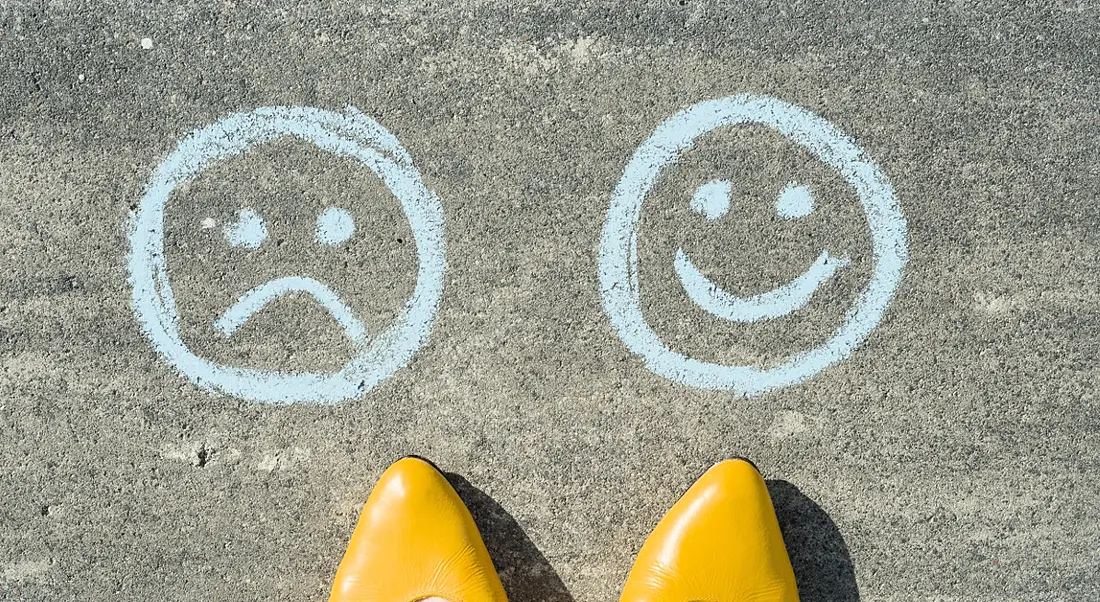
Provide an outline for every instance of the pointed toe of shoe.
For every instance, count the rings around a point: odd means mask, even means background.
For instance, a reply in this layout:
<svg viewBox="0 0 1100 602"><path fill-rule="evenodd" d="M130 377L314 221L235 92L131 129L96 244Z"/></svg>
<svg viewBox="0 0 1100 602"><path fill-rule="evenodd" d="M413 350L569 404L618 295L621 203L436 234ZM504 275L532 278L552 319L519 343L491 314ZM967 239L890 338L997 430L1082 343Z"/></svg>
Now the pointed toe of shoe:
<svg viewBox="0 0 1100 602"><path fill-rule="evenodd" d="M624 587L621 602L692 602L705 600L715 602L798 602L795 580L766 484L752 463L739 459L721 462L710 469L685 493L658 525L643 546Z"/></svg>
<svg viewBox="0 0 1100 602"><path fill-rule="evenodd" d="M430 462L410 456L395 463L382 475L364 506L357 525L334 580L330 602L412 602L437 595L451 602L506 602L505 593L475 524L464 504L443 475Z"/></svg>

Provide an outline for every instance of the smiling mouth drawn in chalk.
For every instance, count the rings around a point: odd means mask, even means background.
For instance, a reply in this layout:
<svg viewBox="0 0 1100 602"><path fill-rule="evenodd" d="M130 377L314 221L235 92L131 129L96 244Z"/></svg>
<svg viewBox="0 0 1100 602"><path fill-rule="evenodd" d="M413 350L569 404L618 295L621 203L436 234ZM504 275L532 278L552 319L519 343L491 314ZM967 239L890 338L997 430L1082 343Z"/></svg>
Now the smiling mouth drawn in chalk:
<svg viewBox="0 0 1100 602"><path fill-rule="evenodd" d="M269 304L283 296L294 293L307 293L325 309L343 329L346 336L355 343L363 343L366 339L366 329L350 308L325 284L309 276L291 276L268 281L248 291L213 323L215 328L227 338L231 337L246 321ZM259 248L267 236L266 225L260 216L250 209L238 211L238 221L227 226L224 231L227 242L232 246L245 247L252 250ZM354 223L349 213L341 208L329 207L318 216L315 238L319 244L336 245L346 241L354 232Z"/></svg>
<svg viewBox="0 0 1100 602"><path fill-rule="evenodd" d="M675 270L688 297L703 309L719 317L736 322L753 322L778 318L804 308L809 302L814 293L840 269L850 264L849 258L837 258L824 250L809 268L793 280L769 291L748 297L737 296L729 293L702 273L694 264L683 249L678 248L674 264ZM728 180L713 180L699 187L693 196L691 207L711 222L727 214L730 204L731 186ZM813 198L809 187L792 182L787 185L777 198L776 209L780 216L787 219L795 219L807 216L813 211Z"/></svg>

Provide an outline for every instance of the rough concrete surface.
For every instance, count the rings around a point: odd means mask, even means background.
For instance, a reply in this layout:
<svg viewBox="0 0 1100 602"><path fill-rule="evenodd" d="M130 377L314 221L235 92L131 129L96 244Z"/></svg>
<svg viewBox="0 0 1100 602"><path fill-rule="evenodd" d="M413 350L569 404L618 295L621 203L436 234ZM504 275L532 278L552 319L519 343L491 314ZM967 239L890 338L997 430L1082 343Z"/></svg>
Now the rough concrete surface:
<svg viewBox="0 0 1100 602"><path fill-rule="evenodd" d="M1100 599L1100 262L1100 6L1093 2L765 2L534 3L184 2L7 1L0 7L0 600L323 600L363 500L386 465L404 454L426 455L448 472L471 505L514 602L614 600L645 536L686 487L713 462L738 454L754 459L769 480L805 600L1019 601ZM233 113L272 105L361 110L397 136L443 205L448 269L434 328L410 363L360 398L334 405L264 405L203 390L158 356L133 315L127 278L127 223L156 167L187 134ZM634 151L668 116L697 102L742 93L772 96L826 118L863 148L890 180L908 222L909 262L885 318L849 357L801 384L753 397L689 388L656 375L624 345L603 310L597 278L598 243L613 191ZM807 152L761 126L733 126L708 135L669 168L644 205L637 242L645 318L670 348L706 361L766 366L820 341L839 324L870 271L868 231L853 190ZM227 339L212 329L213 320L245 291L273 277L304 274L326 279L374 333L394 319L416 281L417 254L399 203L369 171L286 138L218 164L172 195L165 219L165 251L186 343L210 361L261 369L335 371L352 352L335 322L304 294L278 299ZM802 311L768 322L736 324L711 316L688 300L671 266L678 247L728 292L763 292L800 274L824 248L853 259ZM256 250L227 246L221 228L246 206L265 218L269 238ZM349 209L358 229L347 243L322 248L312 238L317 213L331 205ZM713 223L690 211L693 190L715 177L732 181L731 210ZM795 179L815 185L815 213L794 222L776 217L775 194Z"/></svg>

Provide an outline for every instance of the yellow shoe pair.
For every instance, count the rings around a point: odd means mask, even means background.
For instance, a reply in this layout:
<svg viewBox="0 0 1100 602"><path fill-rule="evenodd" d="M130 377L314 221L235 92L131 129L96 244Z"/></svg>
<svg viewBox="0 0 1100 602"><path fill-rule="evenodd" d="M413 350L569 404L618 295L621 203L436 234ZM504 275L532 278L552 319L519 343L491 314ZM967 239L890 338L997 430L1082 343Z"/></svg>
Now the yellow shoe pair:
<svg viewBox="0 0 1100 602"><path fill-rule="evenodd" d="M726 460L709 469L677 502L645 542L624 587L621 602L798 602L795 579L765 482L752 464L743 460ZM436 596L450 602L507 602L505 592L471 515L443 475L427 461L410 457L396 462L382 476L365 505L334 582L330 602L413 602Z"/></svg>

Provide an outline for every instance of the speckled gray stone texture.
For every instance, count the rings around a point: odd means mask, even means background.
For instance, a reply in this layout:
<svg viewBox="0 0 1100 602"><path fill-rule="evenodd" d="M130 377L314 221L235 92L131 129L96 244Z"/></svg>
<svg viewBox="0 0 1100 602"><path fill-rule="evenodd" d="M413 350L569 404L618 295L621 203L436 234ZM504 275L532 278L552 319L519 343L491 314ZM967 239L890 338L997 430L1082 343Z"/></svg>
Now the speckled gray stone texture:
<svg viewBox="0 0 1100 602"><path fill-rule="evenodd" d="M697 476L722 457L749 456L768 477L806 601L1076 601L1100 599L1100 294L1100 6L1092 2L745 2L367 4L304 2L0 2L0 600L324 600L362 502L387 464L406 453L425 455L450 474L474 510L514 602L614 600L648 531ZM232 113L272 105L342 109L350 103L396 134L443 205L449 269L435 327L410 364L359 399L333 406L266 406L203 391L162 360L140 330L128 298L126 224L154 170L184 135ZM695 102L740 93L773 96L823 116L859 144L890 179L908 221L910 261L883 321L850 357L800 385L752 398L686 388L654 374L622 344L601 306L595 268L600 234L613 190L634 150L664 119ZM853 191L809 154L763 127L738 126L709 134L670 168L643 207L638 243L643 312L663 340L677 350L708 361L767 365L823 340L838 324L870 272L868 229ZM166 217L166 254L187 343L212 361L270 369L331 370L351 353L335 322L306 296L286 297L259 313L228 341L213 330L212 320L246 290L272 277L306 274L325 280L355 308L371 333L391 321L413 288L417 256L398 202L369 172L286 139L217 165L172 197ZM750 325L728 323L691 305L671 268L678 247L723 288L740 295L763 292L800 274L823 249L854 260L795 315ZM265 217L270 237L255 251L227 246L220 227L243 206ZM729 214L711 223L689 209L693 190L715 177L730 179L734 193ZM323 248L312 239L317 214L328 205L348 208L358 228L347 244ZM816 211L798 221L777 218L775 194L794 179L815 186Z"/></svg>

